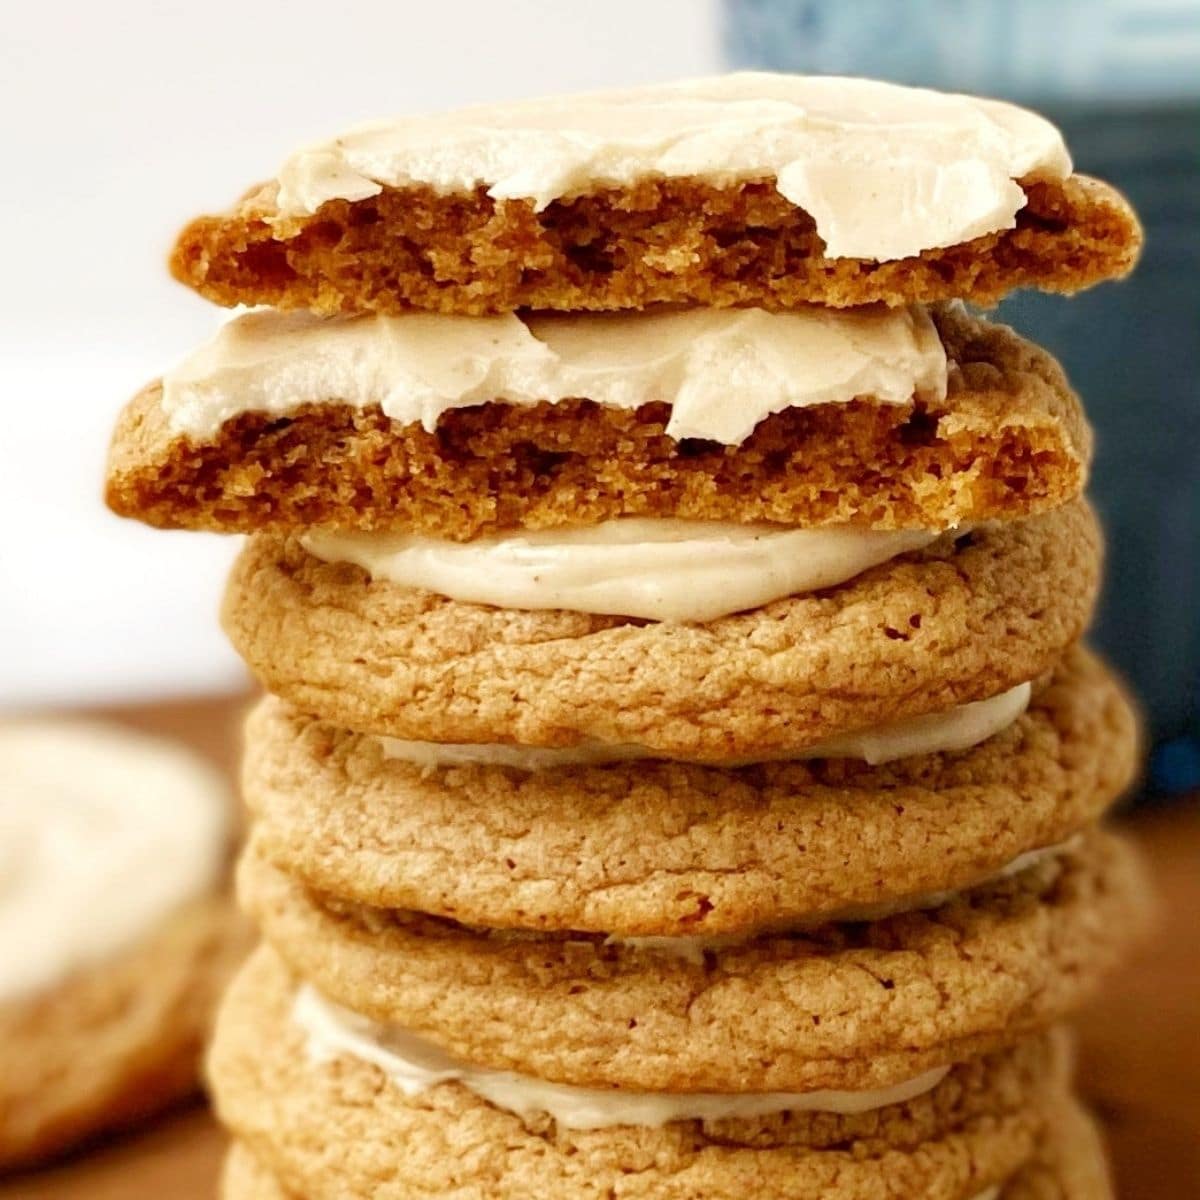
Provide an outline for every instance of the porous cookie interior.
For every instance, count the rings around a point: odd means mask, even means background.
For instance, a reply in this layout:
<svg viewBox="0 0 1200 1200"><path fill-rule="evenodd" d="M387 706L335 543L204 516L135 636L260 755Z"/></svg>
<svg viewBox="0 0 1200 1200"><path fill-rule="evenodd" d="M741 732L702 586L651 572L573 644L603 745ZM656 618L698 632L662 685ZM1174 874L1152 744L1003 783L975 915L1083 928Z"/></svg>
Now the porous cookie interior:
<svg viewBox="0 0 1200 1200"><path fill-rule="evenodd" d="M524 408L498 402L444 413L435 431L390 421L378 407L359 409L333 402L304 404L284 418L248 412L226 423L215 440L198 442L170 431L157 384L147 389L126 408L115 433L109 466L108 501L116 511L159 525L246 531L327 525L366 529L402 528L457 540L514 527L544 528L634 515L804 525L852 522L877 528L941 528L1044 511L1078 496L1086 477L1092 440L1076 398L1052 357L1006 330L956 310L943 310L935 320L953 366L946 400L897 405L861 401L788 409L766 418L740 447L666 436L670 408L656 402L632 411L602 407L585 398Z"/></svg>
<svg viewBox="0 0 1200 1200"><path fill-rule="evenodd" d="M484 190L444 195L427 186L391 187L362 201L330 200L310 217L278 218L274 183L254 191L228 214L197 218L182 231L169 260L175 277L220 304L306 308L325 314L352 311L402 312L413 308L473 315L527 308L571 311L640 308L657 303L786 307L813 302L842 307L882 301L891 304L961 298L989 305L1017 286L1070 293L1131 270L1142 238L1131 208L1116 191L1094 180L1074 175L1063 182L1024 180L1026 200L1013 228L892 262L827 258L813 218L780 195L772 179L724 186L697 177L651 180L555 200L540 212L527 199L494 200Z"/></svg>
<svg viewBox="0 0 1200 1200"><path fill-rule="evenodd" d="M1099 569L1099 531L1089 508L1079 501L1039 517L990 525L876 567L837 587L703 624L655 624L558 610L526 612L462 603L370 578L357 567L315 560L296 543L259 535L249 542L231 576L222 617L227 634L265 686L301 708L347 728L413 740L563 746L589 741L639 745L668 756L709 761L750 760L816 744L834 735L994 696L1051 669L1090 617Z"/></svg>

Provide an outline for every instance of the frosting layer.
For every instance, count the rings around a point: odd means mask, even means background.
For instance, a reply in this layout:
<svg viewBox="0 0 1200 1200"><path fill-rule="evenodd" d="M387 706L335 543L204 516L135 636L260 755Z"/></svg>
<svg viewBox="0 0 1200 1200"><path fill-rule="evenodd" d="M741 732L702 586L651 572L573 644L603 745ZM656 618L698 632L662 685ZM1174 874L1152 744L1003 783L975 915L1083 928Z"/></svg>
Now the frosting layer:
<svg viewBox="0 0 1200 1200"><path fill-rule="evenodd" d="M402 1028L374 1021L333 1003L309 985L300 986L293 1008L293 1019L306 1035L310 1057L321 1063L345 1054L378 1066L405 1095L415 1096L441 1083L458 1082L495 1106L525 1117L547 1112L564 1129L597 1129L622 1125L655 1126L688 1119L715 1120L756 1117L787 1111L808 1111L847 1114L861 1113L900 1103L931 1091L945 1078L950 1068L937 1068L891 1088L857 1092L828 1090L806 1093L707 1094L703 1093L646 1093L582 1088L553 1083L517 1073L476 1067L450 1056L426 1040Z"/></svg>
<svg viewBox="0 0 1200 1200"><path fill-rule="evenodd" d="M526 199L542 210L555 199L650 178L698 176L723 186L745 180L773 180L781 195L813 216L828 258L900 259L1011 227L1026 198L1016 180L1029 177L1066 178L1072 166L1061 135L1046 119L1008 103L863 79L760 73L741 73L647 87L533 100L369 123L289 156L279 173L277 205L282 217L312 214L329 199L366 200L388 187L425 185L445 194L483 188L496 199Z"/></svg>
<svg viewBox="0 0 1200 1200"><path fill-rule="evenodd" d="M946 397L947 357L931 318L920 306L842 310L813 306L790 313L769 313L760 309L707 309L620 314L465 317L415 313L397 317L370 315L322 319L305 312L253 311L227 322L214 337L163 378L163 405L172 431L202 440L213 437L225 421L249 411L285 416L304 404L339 403L361 408L376 405L399 424L420 423L431 432L446 410L498 401L521 406L579 398L627 410L655 400L672 405L668 435L739 445L765 417L789 407L845 402L864 395L888 404Z"/></svg>
<svg viewBox="0 0 1200 1200"><path fill-rule="evenodd" d="M791 760L830 758L860 759L874 765L921 754L959 752L981 743L1016 721L1029 705L1032 684L1024 683L994 697L956 707L947 712L907 718L871 729L844 734L785 757ZM464 765L496 765L527 771L665 757L644 747L591 742L565 749L498 744L486 745L422 742L380 737L385 756L429 767ZM740 762L727 762L726 766L747 765Z"/></svg>
<svg viewBox="0 0 1200 1200"><path fill-rule="evenodd" d="M300 538L307 552L326 562L354 562L376 579L435 592L459 601L516 609L565 610L677 622L702 622L762 606L774 600L840 584L875 565L932 543L941 533L927 530L875 530L845 526L800 529L664 518L622 518L574 528L529 531L461 543L419 535L313 531Z"/></svg>
<svg viewBox="0 0 1200 1200"><path fill-rule="evenodd" d="M10 998L51 986L75 970L120 951L148 932L173 909L213 888L225 864L232 802L218 772L174 746L113 727L70 722L24 721L0 726L0 792L4 825L0 846L0 998Z"/></svg>

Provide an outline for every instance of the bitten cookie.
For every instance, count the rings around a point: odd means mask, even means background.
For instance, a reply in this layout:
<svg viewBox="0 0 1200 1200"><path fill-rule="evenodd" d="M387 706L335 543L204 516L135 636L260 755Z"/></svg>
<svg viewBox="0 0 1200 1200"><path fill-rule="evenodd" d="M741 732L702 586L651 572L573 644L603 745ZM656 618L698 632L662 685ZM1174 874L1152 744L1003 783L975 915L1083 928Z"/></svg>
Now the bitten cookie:
<svg viewBox="0 0 1200 1200"><path fill-rule="evenodd" d="M462 763L433 767L387 755L381 739L340 730L267 697L248 720L242 792L256 818L255 844L268 860L317 891L382 908L407 908L476 925L659 936L736 934L825 917L854 907L886 905L979 883L1030 852L1062 843L1102 813L1127 786L1135 769L1137 742L1135 717L1119 684L1091 652L1077 647L1035 691L1030 707L1007 728L963 752L919 755L874 767L847 758L763 764L730 770L656 760L524 770L509 766Z"/></svg>
<svg viewBox="0 0 1200 1200"><path fill-rule="evenodd" d="M465 1062L580 1086L680 1092L799 1091L888 1087L1043 1029L1077 1009L1143 935L1149 918L1148 883L1134 850L1113 836L1095 831L1075 847L1011 877L957 895L932 910L747 939L626 941L595 934L537 934L477 929L407 911L371 909L312 893L268 864L251 847L239 870L239 895L270 943L297 973L346 1009L411 1031Z"/></svg>
<svg viewBox="0 0 1200 1200"><path fill-rule="evenodd" d="M990 525L876 566L840 586L702 624L651 623L565 611L516 611L460 602L369 577L360 567L320 561L291 539L252 537L233 569L225 597L223 623L232 643L264 685L302 710L353 730L425 741L570 746L591 740L639 745L666 756L712 761L761 758L819 743L836 734L991 697L1050 670L1090 619L1100 571L1101 535L1091 510L1081 501L1042 516Z"/></svg>
<svg viewBox="0 0 1200 1200"><path fill-rule="evenodd" d="M218 773L175 747L111 726L31 720L0 725L0 778L8 823L0 869L0 1083L0 1170L34 1165L105 1132L147 1117L197 1090L199 1058L218 995L249 946L249 930L224 890L233 819L232 798Z"/></svg>
<svg viewBox="0 0 1200 1200"><path fill-rule="evenodd" d="M346 1054L325 1062L312 1060L292 1016L293 984L277 959L265 950L253 958L224 1004L209 1066L221 1119L288 1192L315 1200L360 1196L388 1200L456 1193L495 1197L602 1197L614 1194L668 1200L754 1196L863 1200L883 1194L939 1200L970 1200L1011 1179L1045 1150L1055 1110L1066 1104L1067 1057L1060 1039L1034 1038L992 1055L956 1065L937 1086L910 1100L855 1115L797 1111L773 1116L572 1130L536 1114L521 1117L487 1102L459 1083L441 1083L409 1096L376 1066Z"/></svg>
<svg viewBox="0 0 1200 1200"><path fill-rule="evenodd" d="M989 304L1017 286L1072 292L1131 270L1142 239L1130 205L1109 186L1073 173L1061 136L1046 120L1011 105L870 81L750 73L622 91L542 100L373 124L293 154L274 181L249 192L231 212L196 219L181 234L170 259L174 275L216 303L308 308L316 312L429 310L473 314L520 309L638 309L654 304L791 306L809 302L838 306L961 298Z"/></svg>
<svg viewBox="0 0 1200 1200"><path fill-rule="evenodd" d="M360 530L405 529L458 541L515 527L544 528L636 516L808 525L848 522L880 528L942 528L1045 511L1080 494L1091 458L1091 435L1077 399L1053 357L1011 332L954 306L925 314L638 314L620 318L542 319L528 330L515 319L455 323L426 317L325 322L258 312L225 326L215 342L129 403L115 430L108 467L107 500L116 512L162 526L247 532L327 525ZM753 392L745 390L747 344L765 364ZM449 377L434 408L424 376ZM596 356L634 342L636 361ZM794 361L797 343L810 349L799 367Z"/></svg>

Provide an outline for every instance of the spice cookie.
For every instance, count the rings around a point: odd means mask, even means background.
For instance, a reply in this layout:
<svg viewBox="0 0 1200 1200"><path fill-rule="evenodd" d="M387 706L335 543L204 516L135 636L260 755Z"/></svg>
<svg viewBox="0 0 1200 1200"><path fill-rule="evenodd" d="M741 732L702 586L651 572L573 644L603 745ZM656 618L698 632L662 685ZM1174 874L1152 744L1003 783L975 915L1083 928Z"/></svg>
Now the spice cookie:
<svg viewBox="0 0 1200 1200"><path fill-rule="evenodd" d="M756 1195L863 1200L882 1194L970 1200L1011 1178L1038 1154L1052 1111L1066 1102L1067 1057L1060 1039L1039 1037L941 1073L908 1098L863 1111L820 1111L823 1102L854 1109L887 1097L692 1097L711 1112L746 1112L745 1104L796 1104L789 1110L641 1125L612 1123L637 1108L638 1097L613 1091L582 1107L561 1094L549 1100L558 1117L536 1110L537 1081L528 1094L510 1077L504 1090L485 1100L470 1083L399 1078L386 1065L313 1044L299 1026L296 988L275 956L264 950L251 960L223 1006L209 1068L220 1118L289 1192L314 1199L363 1196L386 1200L445 1194L509 1197L652 1197L659 1199Z"/></svg>
<svg viewBox="0 0 1200 1200"><path fill-rule="evenodd" d="M1009 104L861 80L746 73L622 91L540 100L371 124L291 155L274 181L249 192L230 213L196 219L180 235L169 262L175 277L220 304L306 308L318 313L425 310L472 314L528 309L639 309L656 303L784 307L813 302L836 307L960 298L989 304L1018 286L1070 293L1133 269L1142 235L1128 202L1107 185L1075 174L1060 134L1046 120Z"/></svg>
<svg viewBox="0 0 1200 1200"><path fill-rule="evenodd" d="M239 896L271 944L299 975L341 1006L424 1037L449 1054L478 1065L581 1086L675 1091L800 1091L889 1087L1044 1028L1078 1008L1128 951L1147 923L1146 880L1134 851L1111 835L1097 833L1015 875L954 896L932 910L743 939L613 939L600 934L536 934L471 928L410 911L373 909L314 894L270 865L251 847L239 870Z"/></svg>
<svg viewBox="0 0 1200 1200"><path fill-rule="evenodd" d="M1075 647L1012 724L968 751L911 756L875 767L849 759L765 763L731 770L655 760L529 769L464 761L436 767L388 755L383 739L341 731L267 696L248 720L242 791L256 819L254 844L268 860L315 890L381 908L407 908L476 925L610 932L628 936L728 935L830 917L842 910L899 903L985 881L1028 853L1064 842L1108 807L1130 782L1137 759L1136 721L1123 689L1091 651Z"/></svg>
<svg viewBox="0 0 1200 1200"><path fill-rule="evenodd" d="M549 528L634 516L807 525L849 522L881 528L937 528L1042 512L1078 496L1086 479L1092 440L1077 399L1053 357L1009 331L951 306L934 311L677 312L613 317L359 318L337 321L256 311L227 324L213 342L132 401L118 421L109 461L107 499L116 512L162 526L249 532L324 525L363 530L403 529L456 540L518 527ZM748 353L757 369L753 388L746 385Z"/></svg>
<svg viewBox="0 0 1200 1200"><path fill-rule="evenodd" d="M667 756L712 761L766 757L812 746L834 736L995 696L1050 670L1087 624L1095 597L1101 558L1100 529L1083 501L1041 516L983 527L873 567L843 585L702 624L652 623L561 610L517 611L449 600L430 592L372 579L361 567L317 559L296 541L259 535L250 540L234 567L226 594L222 621L232 643L265 686L299 708L349 729L423 741L568 746L590 741L630 744Z"/></svg>
<svg viewBox="0 0 1200 1200"><path fill-rule="evenodd" d="M1113 1200L1113 1190L1102 1145L1094 1124L1075 1102L1065 1099L1047 1116L1045 1129L1039 1140L1034 1159L994 1193L985 1192L973 1200ZM222 1180L222 1200L319 1200L320 1192L288 1192L274 1175L243 1145L235 1144L228 1156ZM825 1200L828 1192L812 1193L812 1200Z"/></svg>
<svg viewBox="0 0 1200 1200"><path fill-rule="evenodd" d="M56 1155L103 1131L130 1124L197 1090L199 1057L217 997L249 943L248 930L223 889L233 821L233 800L218 773L173 746L115 727L72 722L24 721L0 725L0 788L5 796L6 829L0 871L0 1041L0 1169L28 1166Z"/></svg>

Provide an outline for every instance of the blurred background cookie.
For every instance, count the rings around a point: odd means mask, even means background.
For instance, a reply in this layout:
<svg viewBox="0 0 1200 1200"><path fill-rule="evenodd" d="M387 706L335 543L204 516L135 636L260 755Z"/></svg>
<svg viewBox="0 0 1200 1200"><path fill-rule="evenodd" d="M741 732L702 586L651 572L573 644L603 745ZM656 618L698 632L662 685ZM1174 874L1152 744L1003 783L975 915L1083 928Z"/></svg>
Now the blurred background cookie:
<svg viewBox="0 0 1200 1200"><path fill-rule="evenodd" d="M0 726L0 1065L0 1171L44 1162L108 1130L126 1127L197 1091L199 1058L217 996L245 948L245 929L226 892L228 857L236 825L231 792L219 770L169 742L96 721L14 720Z"/></svg>

